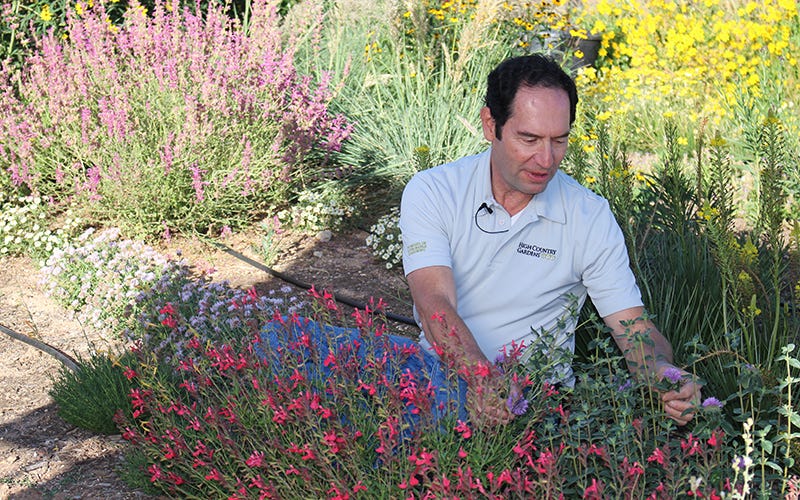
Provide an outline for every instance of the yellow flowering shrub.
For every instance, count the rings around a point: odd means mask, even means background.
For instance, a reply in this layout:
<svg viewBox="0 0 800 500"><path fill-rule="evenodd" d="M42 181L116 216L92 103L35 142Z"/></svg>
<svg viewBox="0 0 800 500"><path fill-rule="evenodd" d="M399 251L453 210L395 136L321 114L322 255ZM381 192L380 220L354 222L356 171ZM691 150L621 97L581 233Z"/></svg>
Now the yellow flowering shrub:
<svg viewBox="0 0 800 500"><path fill-rule="evenodd" d="M517 51L538 50L550 50L555 48L556 40L552 37L553 33L568 32L570 28L569 11L564 6L566 0L539 0L526 2L491 0L446 0L442 2L433 2L428 0L412 3L413 7L402 12L400 22L406 35L412 35L417 44L425 43L441 44L457 53L472 47L464 47L458 38L467 34L463 29L469 25L468 31L490 31L505 40L511 41ZM428 36L429 40L422 40L420 35Z"/></svg>
<svg viewBox="0 0 800 500"><path fill-rule="evenodd" d="M702 122L714 127L723 126L743 101L769 97L787 111L781 117L795 137L800 129L796 109L800 92L800 69L797 53L791 50L800 40L800 33L797 2L793 0L734 1L724 0L677 1L671 0L598 0L587 4L585 10L576 14L576 23L601 39L599 64L581 72L577 80L584 96L606 102L619 113L634 113L646 106L651 109L675 110L696 126ZM783 96L777 96L776 84L780 86Z"/></svg>

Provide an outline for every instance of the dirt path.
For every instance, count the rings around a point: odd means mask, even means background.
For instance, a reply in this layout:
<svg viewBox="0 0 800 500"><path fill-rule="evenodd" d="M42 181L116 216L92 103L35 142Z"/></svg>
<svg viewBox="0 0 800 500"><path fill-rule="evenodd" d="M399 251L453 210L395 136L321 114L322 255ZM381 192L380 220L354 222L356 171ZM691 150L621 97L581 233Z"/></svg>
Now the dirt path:
<svg viewBox="0 0 800 500"><path fill-rule="evenodd" d="M158 498L133 489L123 482L116 472L121 463L125 444L119 436L100 436L75 428L58 417L55 405L48 393L53 378L58 372L61 364L49 355L0 333L0 499L151 499ZM348 297L366 300L371 296L384 297L390 304L389 311L408 317L411 313L407 291L400 273L374 261L364 244L364 233L352 233L324 242L312 236L289 236L282 242L281 257L273 267L306 283L312 283ZM65 311L43 293L36 264L25 258L0 258L0 324L49 344L70 355L89 356L91 343L101 350L109 344L96 334L85 332L77 322L70 319ZM219 250L193 241L174 241L160 250L166 255L180 247L184 257L199 269L216 269L216 279L229 281L232 286L248 287L255 286L260 290L276 289L286 284ZM253 236L241 235L226 241L229 246L257 260L259 256L251 251ZM413 333L415 329L402 325L394 325L398 333Z"/></svg>
<svg viewBox="0 0 800 500"><path fill-rule="evenodd" d="M48 393L52 377L59 373L60 361L26 344L13 340L6 335L0 335L0 378L2 385L0 392L0 498L17 499L58 498L105 498L124 499L149 497L128 487L114 473L120 463L123 444L118 436L100 436L75 428L58 417L55 405ZM64 311L44 295L38 282L39 274L35 264L26 259L3 259L0 268L0 323L20 333L39 339L71 355L89 355L89 340L101 344L103 339L87 337L78 323L68 318Z"/></svg>

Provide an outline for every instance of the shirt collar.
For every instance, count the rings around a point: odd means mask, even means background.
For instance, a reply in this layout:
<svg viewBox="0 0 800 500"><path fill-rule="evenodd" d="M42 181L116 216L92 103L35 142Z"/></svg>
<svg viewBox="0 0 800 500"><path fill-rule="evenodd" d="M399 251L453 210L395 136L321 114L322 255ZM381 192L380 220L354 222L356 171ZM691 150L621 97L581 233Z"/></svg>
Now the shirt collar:
<svg viewBox="0 0 800 500"><path fill-rule="evenodd" d="M522 216L535 221L540 217L562 224L566 224L566 208L564 203L562 185L564 173L559 169L543 192L535 195L529 204L524 210L527 213ZM479 192L482 196L481 203L485 203L490 207L499 206L493 195L491 185L490 156L491 148L481 156L480 172L479 176L480 182Z"/></svg>
<svg viewBox="0 0 800 500"><path fill-rule="evenodd" d="M533 209L531 213L549 220L563 224L566 224L566 207L564 201L562 184L565 174L560 170L558 170L543 192L535 195L532 201L532 207L529 205L525 210Z"/></svg>

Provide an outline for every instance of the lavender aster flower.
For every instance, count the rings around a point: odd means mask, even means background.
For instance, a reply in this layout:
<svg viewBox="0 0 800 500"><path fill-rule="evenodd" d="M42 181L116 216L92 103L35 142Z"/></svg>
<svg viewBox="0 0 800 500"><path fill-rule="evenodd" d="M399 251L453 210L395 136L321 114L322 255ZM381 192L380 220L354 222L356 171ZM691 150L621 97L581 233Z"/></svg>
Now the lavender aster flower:
<svg viewBox="0 0 800 500"><path fill-rule="evenodd" d="M678 369L674 367L669 367L671 368L666 369L663 374L664 378L671 382L676 384L680 382L683 377L683 373Z"/></svg>
<svg viewBox="0 0 800 500"><path fill-rule="evenodd" d="M627 381L618 387L618 392L623 392L632 387L633 386L632 382L629 378Z"/></svg>
<svg viewBox="0 0 800 500"><path fill-rule="evenodd" d="M724 403L718 400L717 398L713 397L709 397L702 402L702 407L705 408L722 408Z"/></svg>
<svg viewBox="0 0 800 500"><path fill-rule="evenodd" d="M522 395L518 395L516 401L513 394L508 397L506 402L506 406L511 413L517 416L523 415L527 411L529 404L527 400Z"/></svg>

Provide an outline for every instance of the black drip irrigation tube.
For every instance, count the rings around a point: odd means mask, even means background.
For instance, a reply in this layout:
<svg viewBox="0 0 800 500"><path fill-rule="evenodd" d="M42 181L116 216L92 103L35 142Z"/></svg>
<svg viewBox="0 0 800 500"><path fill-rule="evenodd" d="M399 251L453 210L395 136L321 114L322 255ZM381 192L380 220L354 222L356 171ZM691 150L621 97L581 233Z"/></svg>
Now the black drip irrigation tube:
<svg viewBox="0 0 800 500"><path fill-rule="evenodd" d="M294 285L305 290L311 290L312 284L305 283L285 274L275 270L262 263L248 257L219 242L213 241L209 242L221 250L238 259L281 280ZM390 320L408 325L417 326L416 320L389 312L378 311L383 315ZM366 304L350 298L333 294L334 300L343 304L362 310L366 309Z"/></svg>
<svg viewBox="0 0 800 500"><path fill-rule="evenodd" d="M74 372L78 371L78 363L76 360L65 353L50 345L10 329L0 324L0 331L19 341L23 342L30 345L39 350L51 355L57 359L68 368Z"/></svg>
<svg viewBox="0 0 800 500"><path fill-rule="evenodd" d="M45 343L1 325L0 332L7 334L12 338L27 344L54 357L72 371L78 371L78 361L56 348ZM211 241L213 245L234 257L246 263L275 277L305 290L310 290L313 286L271 268L238 252L219 242ZM390 320L408 325L417 326L416 320L389 312L379 311L379 313ZM334 294L333 298L338 302L358 309L365 310L367 304L345 297Z"/></svg>

